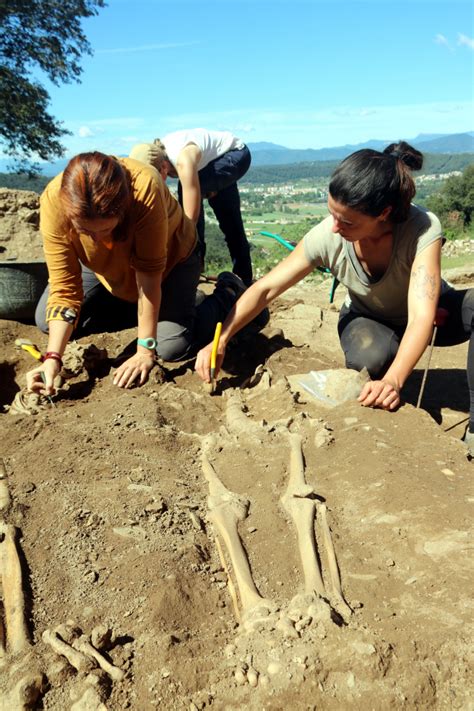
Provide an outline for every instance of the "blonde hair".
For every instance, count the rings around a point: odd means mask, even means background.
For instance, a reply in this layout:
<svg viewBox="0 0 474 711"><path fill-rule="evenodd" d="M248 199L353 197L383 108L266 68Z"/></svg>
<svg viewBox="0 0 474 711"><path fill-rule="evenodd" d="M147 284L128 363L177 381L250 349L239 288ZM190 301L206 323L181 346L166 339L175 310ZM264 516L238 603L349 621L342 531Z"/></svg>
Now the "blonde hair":
<svg viewBox="0 0 474 711"><path fill-rule="evenodd" d="M160 139L156 139L151 143L144 143L136 144L131 150L129 156L131 158L139 161L143 163L151 165L159 171L161 170L162 165L165 160L169 160L167 155L165 146Z"/></svg>

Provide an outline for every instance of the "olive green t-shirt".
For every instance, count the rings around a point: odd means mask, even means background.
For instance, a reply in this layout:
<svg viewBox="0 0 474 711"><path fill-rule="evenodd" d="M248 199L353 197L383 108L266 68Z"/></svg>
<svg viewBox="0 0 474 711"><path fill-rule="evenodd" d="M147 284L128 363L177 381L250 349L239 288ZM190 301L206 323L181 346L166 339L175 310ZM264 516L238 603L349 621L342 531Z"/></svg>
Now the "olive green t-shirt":
<svg viewBox="0 0 474 711"><path fill-rule="evenodd" d="M400 325L406 323L408 312L407 298L412 265L415 257L436 240L442 239L441 224L435 215L415 205L411 205L407 221L394 225L392 255L387 269L380 279L373 280L363 269L355 253L353 245L338 234L332 232L333 218L329 216L309 231L304 238L304 248L307 259L316 267L323 266L329 268L331 272L348 290L346 304L353 311L385 320ZM448 286L443 282L443 290Z"/></svg>

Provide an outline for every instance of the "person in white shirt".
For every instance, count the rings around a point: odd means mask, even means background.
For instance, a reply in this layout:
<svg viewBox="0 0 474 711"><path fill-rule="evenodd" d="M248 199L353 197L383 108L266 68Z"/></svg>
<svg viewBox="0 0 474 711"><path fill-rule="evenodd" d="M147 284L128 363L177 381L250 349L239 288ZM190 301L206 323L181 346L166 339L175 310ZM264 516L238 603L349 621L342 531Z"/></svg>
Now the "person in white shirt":
<svg viewBox="0 0 474 711"><path fill-rule="evenodd" d="M246 286L250 285L253 279L250 249L243 223L240 206L240 197L237 182L248 170L251 162L251 156L248 147L237 137L226 131L211 131L200 128L177 131L156 139L151 143L143 143L135 145L130 152L130 157L152 165L159 171L165 181L168 176L178 179L178 197L187 216L195 222L201 247L203 266L206 252L203 205L203 198L207 198L225 238L232 261L232 271L240 277Z"/></svg>

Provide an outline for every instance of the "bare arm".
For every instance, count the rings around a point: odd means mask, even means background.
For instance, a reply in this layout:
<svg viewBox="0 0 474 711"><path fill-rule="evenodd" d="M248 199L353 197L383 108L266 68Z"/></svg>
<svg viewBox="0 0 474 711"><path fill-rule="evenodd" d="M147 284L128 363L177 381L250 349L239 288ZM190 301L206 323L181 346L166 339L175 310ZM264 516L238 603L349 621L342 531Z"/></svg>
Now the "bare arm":
<svg viewBox="0 0 474 711"><path fill-rule="evenodd" d="M223 325L217 356L216 369L216 374L221 366L227 345L231 338L261 312L271 301L309 274L314 268L305 256L303 242L301 241L292 253L267 274L245 291L229 313ZM210 359L212 350L212 342L198 352L195 368L202 380L209 382Z"/></svg>
<svg viewBox="0 0 474 711"><path fill-rule="evenodd" d="M380 381L371 381L365 385L358 400L364 405L392 410L396 408L400 402L399 393L404 384L418 362L431 338L440 291L441 278L440 270L441 240L438 240L422 251L414 260L411 272L408 296L408 324L400 344L396 357L384 376Z"/></svg>
<svg viewBox="0 0 474 711"><path fill-rule="evenodd" d="M28 372L26 376L28 389L41 394L50 396L55 394L54 379L61 369L60 364L56 359L47 359L38 367ZM48 322L49 331L49 335L47 351L57 353L62 357L67 343L73 330L73 326L66 321L58 320L52 320ZM45 382L43 382L42 373L44 374Z"/></svg>
<svg viewBox="0 0 474 711"><path fill-rule="evenodd" d="M198 164L201 157L201 152L197 145L193 144L189 144L180 151L177 161L176 169L182 186L183 196L183 209L186 216L196 223L199 217L201 206L201 193L198 174Z"/></svg>
<svg viewBox="0 0 474 711"><path fill-rule="evenodd" d="M156 338L158 317L161 301L161 282L162 276L161 272L145 272L137 271L136 276L138 295L138 338ZM123 363L116 371L113 382L120 387L130 388L138 376L140 386L145 382L154 362L155 351L137 344L137 350L136 354Z"/></svg>

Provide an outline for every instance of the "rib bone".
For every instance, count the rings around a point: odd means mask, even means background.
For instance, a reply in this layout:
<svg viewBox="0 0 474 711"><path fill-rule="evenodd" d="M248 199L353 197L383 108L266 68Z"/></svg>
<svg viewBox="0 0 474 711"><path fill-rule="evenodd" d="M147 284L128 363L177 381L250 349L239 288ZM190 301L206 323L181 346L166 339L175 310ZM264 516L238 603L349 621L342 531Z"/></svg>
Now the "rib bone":
<svg viewBox="0 0 474 711"><path fill-rule="evenodd" d="M204 450L202 456L202 467L204 475L209 484L209 495L208 499L209 513L209 518L216 527L226 546L235 574L244 613L260 605L267 605L271 604L263 598L258 591L253 580L248 559L238 532L238 522L246 518L249 505L249 501L228 490L219 479Z"/></svg>
<svg viewBox="0 0 474 711"><path fill-rule="evenodd" d="M313 488L307 484L305 480L302 447L302 439L300 435L289 433L291 450L290 459L290 475L287 490L281 498L281 503L292 519L296 528L300 555L305 581L305 593L315 592L321 596L326 595L317 556L315 535L314 531L315 503L309 496L314 493Z"/></svg>
<svg viewBox="0 0 474 711"><path fill-rule="evenodd" d="M6 630L9 651L13 654L19 653L27 648L30 643L25 618L25 607L22 583L22 574L20 561L15 541L15 526L0 521L0 568L2 583Z"/></svg>

